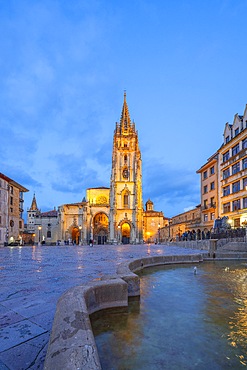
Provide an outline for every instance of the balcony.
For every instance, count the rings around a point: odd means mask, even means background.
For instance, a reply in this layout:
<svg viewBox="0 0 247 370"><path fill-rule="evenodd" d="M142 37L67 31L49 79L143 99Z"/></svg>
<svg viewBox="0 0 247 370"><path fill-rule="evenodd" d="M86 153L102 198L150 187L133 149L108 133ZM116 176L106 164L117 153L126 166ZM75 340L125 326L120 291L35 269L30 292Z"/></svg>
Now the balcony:
<svg viewBox="0 0 247 370"><path fill-rule="evenodd" d="M216 203L215 202L211 202L209 206L207 207L212 208L216 208Z"/></svg>

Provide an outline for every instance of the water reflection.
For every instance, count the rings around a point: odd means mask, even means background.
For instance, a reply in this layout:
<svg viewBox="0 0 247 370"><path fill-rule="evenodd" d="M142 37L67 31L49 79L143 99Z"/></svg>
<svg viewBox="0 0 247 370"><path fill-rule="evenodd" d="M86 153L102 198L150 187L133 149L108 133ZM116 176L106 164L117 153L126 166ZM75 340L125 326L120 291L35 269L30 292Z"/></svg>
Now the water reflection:
<svg viewBox="0 0 247 370"><path fill-rule="evenodd" d="M209 369L241 368L247 364L247 273L246 266L242 264L219 262L199 264L196 276L193 272L194 266L168 266L162 269L157 267L141 274L141 301L133 310L130 304L129 313L116 313L112 315L106 315L103 320L97 318L93 323L98 347L103 369L192 369L196 368Z"/></svg>
<svg viewBox="0 0 247 370"><path fill-rule="evenodd" d="M40 263L41 263L43 258L42 255L42 249L38 247L34 246L32 248L32 260L36 261Z"/></svg>

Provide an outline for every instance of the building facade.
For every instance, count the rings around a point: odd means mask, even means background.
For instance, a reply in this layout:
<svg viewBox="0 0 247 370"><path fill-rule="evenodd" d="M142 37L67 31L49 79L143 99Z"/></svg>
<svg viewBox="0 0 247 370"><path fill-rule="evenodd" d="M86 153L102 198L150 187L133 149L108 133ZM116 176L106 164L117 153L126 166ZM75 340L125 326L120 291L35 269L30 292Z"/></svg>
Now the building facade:
<svg viewBox="0 0 247 370"><path fill-rule="evenodd" d="M24 228L23 212L24 194L28 189L18 183L0 172L0 246L15 244L22 244L22 240Z"/></svg>
<svg viewBox="0 0 247 370"><path fill-rule="evenodd" d="M56 209L46 212L42 212L38 208L36 198L34 194L30 208L28 208L27 213L27 222L25 231L23 235L23 239L26 244L57 244L59 228L58 223L58 212Z"/></svg>
<svg viewBox="0 0 247 370"><path fill-rule="evenodd" d="M149 209L143 210L142 189L142 166L141 153L138 140L138 133L135 127L135 123L131 121L125 93L124 98L120 121L116 124L113 137L112 164L110 183L110 187L100 187L90 188L86 190L86 195L81 202L70 204L64 204L58 207L57 213L54 217L53 222L38 210L36 200L34 198L28 213L29 224L27 226L29 232L34 234L35 238L35 242L55 243L63 242L71 244L88 244L91 239L97 244L103 244L107 243L116 244L131 244L142 243L144 239L148 238L152 242L158 240L160 229L165 223L165 219L162 212L158 212L153 209L153 203L149 200ZM48 231L48 224L51 226ZM49 239L47 236L50 230ZM150 202L152 205L150 209Z"/></svg>
<svg viewBox="0 0 247 370"><path fill-rule="evenodd" d="M225 141L219 150L219 186L220 190L219 195L220 202L219 213L219 217L227 216L231 227L238 228L246 226L247 222L247 104L243 115L236 114L232 124L226 123L223 136Z"/></svg>
<svg viewBox="0 0 247 370"><path fill-rule="evenodd" d="M182 213L175 216L170 219L167 219L166 225L160 230L160 234L161 242L168 241L178 241L184 239L184 238L193 240L205 238L207 235L207 230L201 222L201 204L192 209Z"/></svg>
<svg viewBox="0 0 247 370"><path fill-rule="evenodd" d="M207 161L197 172L201 177L201 222L203 227L213 232L219 227L213 227L217 225L214 220L224 219L228 221L228 226L234 229L242 228L247 226L247 104L243 115L236 114L232 124L226 123L223 135L223 143L216 153L211 156Z"/></svg>
<svg viewBox="0 0 247 370"><path fill-rule="evenodd" d="M164 217L163 212L155 211L153 202L150 199L146 202L145 207L145 211L143 215L144 239L146 243L160 243L162 240L161 229L168 225L169 218Z"/></svg>
<svg viewBox="0 0 247 370"><path fill-rule="evenodd" d="M206 234L208 230L211 232L213 228L214 224L214 220L219 217L219 186L218 181L219 175L218 177L219 167L218 163L219 161L219 156L218 152L214 153L207 161L197 172L200 176L201 194L201 222L204 227Z"/></svg>

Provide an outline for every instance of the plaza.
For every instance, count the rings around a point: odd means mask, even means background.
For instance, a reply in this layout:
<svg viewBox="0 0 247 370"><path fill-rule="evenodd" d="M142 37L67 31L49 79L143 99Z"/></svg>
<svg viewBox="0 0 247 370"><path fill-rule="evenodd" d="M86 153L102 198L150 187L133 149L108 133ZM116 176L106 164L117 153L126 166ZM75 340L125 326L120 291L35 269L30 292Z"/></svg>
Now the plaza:
<svg viewBox="0 0 247 370"><path fill-rule="evenodd" d="M201 251L175 246L148 244L140 245L98 245L93 247L85 246L43 246L0 248L0 266L1 280L0 303L0 370L12 370L43 369L49 338L58 298L69 288L95 280L100 280L102 276L115 274L117 266L122 262L136 258L160 255L175 255L200 253Z"/></svg>

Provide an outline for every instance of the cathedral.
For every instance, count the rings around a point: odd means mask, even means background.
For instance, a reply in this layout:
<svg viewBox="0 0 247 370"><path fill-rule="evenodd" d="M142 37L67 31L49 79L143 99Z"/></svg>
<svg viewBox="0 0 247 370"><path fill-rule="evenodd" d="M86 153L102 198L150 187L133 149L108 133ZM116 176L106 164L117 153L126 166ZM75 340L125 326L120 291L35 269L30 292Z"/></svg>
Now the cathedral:
<svg viewBox="0 0 247 370"><path fill-rule="evenodd" d="M159 242L160 228L166 225L167 221L162 212L154 211L152 200L147 200L144 211L142 196L142 160L135 123L131 121L125 92L120 121L116 123L113 139L112 164L110 183L110 187L102 187L90 188L86 190L86 195L81 202L59 206L57 210L41 213L38 209L35 194L31 206L28 211L27 230L34 235L34 242L52 244L56 242L68 244L88 244L91 239L96 244L137 244L146 242Z"/></svg>

